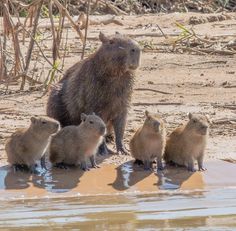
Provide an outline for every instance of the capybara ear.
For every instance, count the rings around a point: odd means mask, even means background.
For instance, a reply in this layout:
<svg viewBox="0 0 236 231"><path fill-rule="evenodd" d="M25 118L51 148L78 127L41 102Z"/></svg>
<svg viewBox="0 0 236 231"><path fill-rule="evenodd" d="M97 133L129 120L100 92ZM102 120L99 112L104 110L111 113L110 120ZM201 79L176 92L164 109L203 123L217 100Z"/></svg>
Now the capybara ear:
<svg viewBox="0 0 236 231"><path fill-rule="evenodd" d="M35 124L37 120L37 118L35 117L31 117L31 119L30 119L33 124Z"/></svg>
<svg viewBox="0 0 236 231"><path fill-rule="evenodd" d="M145 116L148 117L149 117L149 111L145 110Z"/></svg>
<svg viewBox="0 0 236 231"><path fill-rule="evenodd" d="M193 114L189 112L188 115L189 120L191 120L193 115L191 115Z"/></svg>
<svg viewBox="0 0 236 231"><path fill-rule="evenodd" d="M100 41L103 43L107 43L109 40L110 39L106 37L104 33L100 32L99 37Z"/></svg>
<svg viewBox="0 0 236 231"><path fill-rule="evenodd" d="M84 121L86 120L87 115L85 113L81 113L81 120Z"/></svg>

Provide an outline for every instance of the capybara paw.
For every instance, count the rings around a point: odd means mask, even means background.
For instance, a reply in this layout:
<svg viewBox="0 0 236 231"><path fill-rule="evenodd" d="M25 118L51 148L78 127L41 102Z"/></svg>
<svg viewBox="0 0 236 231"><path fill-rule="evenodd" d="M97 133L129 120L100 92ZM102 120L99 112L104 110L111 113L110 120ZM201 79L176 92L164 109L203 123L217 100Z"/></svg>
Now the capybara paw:
<svg viewBox="0 0 236 231"><path fill-rule="evenodd" d="M192 172L196 172L197 170L194 168L188 168L188 171Z"/></svg>
<svg viewBox="0 0 236 231"><path fill-rule="evenodd" d="M27 165L19 164L15 164L14 163L13 168L15 172L20 171L25 172L29 172L30 169L29 169Z"/></svg>
<svg viewBox="0 0 236 231"><path fill-rule="evenodd" d="M140 165L138 166L143 165L144 165L143 161L138 159L135 159L134 163L132 164L136 165Z"/></svg>
<svg viewBox="0 0 236 231"><path fill-rule="evenodd" d="M154 170L150 167L144 167L144 171L151 171Z"/></svg>
<svg viewBox="0 0 236 231"><path fill-rule="evenodd" d="M86 171L90 171L90 168L86 167L81 167L81 170Z"/></svg>
<svg viewBox="0 0 236 231"><path fill-rule="evenodd" d="M118 147L117 150L118 155L128 155L129 154L128 149L127 151L125 147Z"/></svg>
<svg viewBox="0 0 236 231"><path fill-rule="evenodd" d="M28 171L32 174L39 175L40 173L40 171L36 170L38 169L33 168Z"/></svg>
<svg viewBox="0 0 236 231"><path fill-rule="evenodd" d="M158 166L157 169L157 171L163 171L164 170L164 166Z"/></svg>
<svg viewBox="0 0 236 231"><path fill-rule="evenodd" d="M58 163L54 165L56 168L63 169L68 169L68 166L66 164L62 163Z"/></svg>
<svg viewBox="0 0 236 231"><path fill-rule="evenodd" d="M199 171L206 171L207 169L203 167L201 167L200 166Z"/></svg>
<svg viewBox="0 0 236 231"><path fill-rule="evenodd" d="M96 164L91 167L93 168L100 168L100 166Z"/></svg>

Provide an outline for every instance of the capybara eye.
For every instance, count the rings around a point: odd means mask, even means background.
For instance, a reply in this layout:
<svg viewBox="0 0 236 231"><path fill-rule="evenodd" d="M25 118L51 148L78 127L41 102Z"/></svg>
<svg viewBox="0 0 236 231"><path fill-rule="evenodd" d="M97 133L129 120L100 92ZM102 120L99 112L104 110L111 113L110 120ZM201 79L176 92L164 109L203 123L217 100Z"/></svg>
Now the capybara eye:
<svg viewBox="0 0 236 231"><path fill-rule="evenodd" d="M135 49L131 49L131 52L134 53L135 51Z"/></svg>
<svg viewBox="0 0 236 231"><path fill-rule="evenodd" d="M196 123L198 121L194 119L193 118L193 123Z"/></svg>
<svg viewBox="0 0 236 231"><path fill-rule="evenodd" d="M89 121L90 125L91 124L95 123L93 121Z"/></svg>
<svg viewBox="0 0 236 231"><path fill-rule="evenodd" d="M47 122L46 121L42 121L42 124L46 124Z"/></svg>

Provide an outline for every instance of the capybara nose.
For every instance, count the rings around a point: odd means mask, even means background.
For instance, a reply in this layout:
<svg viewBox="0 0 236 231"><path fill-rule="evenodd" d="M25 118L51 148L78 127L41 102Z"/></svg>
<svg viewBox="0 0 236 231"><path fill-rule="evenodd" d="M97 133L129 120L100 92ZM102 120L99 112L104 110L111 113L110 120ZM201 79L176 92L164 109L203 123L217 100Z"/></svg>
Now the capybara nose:
<svg viewBox="0 0 236 231"><path fill-rule="evenodd" d="M105 134L106 130L106 128L107 127L104 126L100 127L100 132L102 135Z"/></svg>
<svg viewBox="0 0 236 231"><path fill-rule="evenodd" d="M208 126L206 125L202 125L202 129L207 130L208 128Z"/></svg>
<svg viewBox="0 0 236 231"><path fill-rule="evenodd" d="M136 70L137 69L139 65L137 64L133 64L128 67L132 70Z"/></svg>

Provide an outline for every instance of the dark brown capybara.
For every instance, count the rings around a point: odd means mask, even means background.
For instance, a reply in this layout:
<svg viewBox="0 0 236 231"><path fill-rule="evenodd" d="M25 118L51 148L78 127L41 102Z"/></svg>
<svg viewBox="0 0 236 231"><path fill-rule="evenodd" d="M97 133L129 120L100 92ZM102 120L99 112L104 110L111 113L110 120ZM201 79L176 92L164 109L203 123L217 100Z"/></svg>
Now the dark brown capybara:
<svg viewBox="0 0 236 231"><path fill-rule="evenodd" d="M47 108L47 115L60 121L62 126L73 125L77 125L81 122L80 115L82 113L90 114L94 112L103 119L106 124L111 123L114 130L117 152L126 154L127 152L123 143L123 139L126 123L127 113L131 97L134 82L135 70L140 66L140 57L141 51L137 42L121 34L117 33L113 36L106 36L100 32L99 38L102 44L96 52L85 59L75 64L69 68L63 77L56 86L52 87L48 101ZM101 147L100 152L105 153L108 151L104 142L102 149Z"/></svg>

